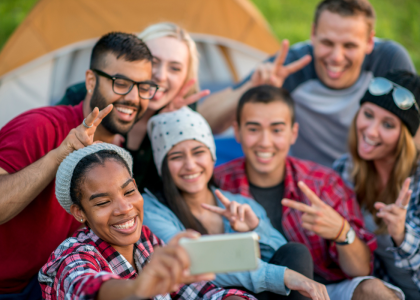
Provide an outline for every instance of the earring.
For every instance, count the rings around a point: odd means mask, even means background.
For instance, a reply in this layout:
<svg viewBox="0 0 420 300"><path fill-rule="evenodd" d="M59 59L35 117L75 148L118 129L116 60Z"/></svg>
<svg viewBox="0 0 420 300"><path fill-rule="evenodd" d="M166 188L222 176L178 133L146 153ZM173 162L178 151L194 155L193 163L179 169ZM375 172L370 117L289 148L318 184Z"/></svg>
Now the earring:
<svg viewBox="0 0 420 300"><path fill-rule="evenodd" d="M89 93L92 93L92 90L88 90Z"/></svg>
<svg viewBox="0 0 420 300"><path fill-rule="evenodd" d="M83 222L83 219L80 219L81 222Z"/></svg>

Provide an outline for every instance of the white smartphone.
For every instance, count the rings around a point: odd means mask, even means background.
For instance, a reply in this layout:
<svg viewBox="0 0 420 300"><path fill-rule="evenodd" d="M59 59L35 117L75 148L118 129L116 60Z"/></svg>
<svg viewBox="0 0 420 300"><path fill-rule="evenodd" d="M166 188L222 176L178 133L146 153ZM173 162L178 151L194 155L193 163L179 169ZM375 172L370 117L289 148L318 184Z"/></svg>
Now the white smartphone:
<svg viewBox="0 0 420 300"><path fill-rule="evenodd" d="M259 238L257 234L253 232L246 233L236 233L228 234L208 235L195 239L181 238L179 244L185 248L190 258L190 273L194 275L211 272L214 273L223 273L254 270L258 268L258 259L260 256L260 252L258 240Z"/></svg>

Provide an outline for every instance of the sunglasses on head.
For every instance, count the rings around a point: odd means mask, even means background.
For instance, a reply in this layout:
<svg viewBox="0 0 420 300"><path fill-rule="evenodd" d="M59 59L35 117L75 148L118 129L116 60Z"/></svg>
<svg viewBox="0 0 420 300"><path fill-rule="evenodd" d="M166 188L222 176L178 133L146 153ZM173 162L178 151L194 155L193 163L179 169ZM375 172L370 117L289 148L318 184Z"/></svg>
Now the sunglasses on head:
<svg viewBox="0 0 420 300"><path fill-rule="evenodd" d="M408 110L414 105L415 109L420 112L419 106L418 105L413 94L407 89L385 78L381 77L372 78L372 79L369 85L368 89L371 94L375 96L379 96L387 94L393 89L392 97L396 106L402 110Z"/></svg>

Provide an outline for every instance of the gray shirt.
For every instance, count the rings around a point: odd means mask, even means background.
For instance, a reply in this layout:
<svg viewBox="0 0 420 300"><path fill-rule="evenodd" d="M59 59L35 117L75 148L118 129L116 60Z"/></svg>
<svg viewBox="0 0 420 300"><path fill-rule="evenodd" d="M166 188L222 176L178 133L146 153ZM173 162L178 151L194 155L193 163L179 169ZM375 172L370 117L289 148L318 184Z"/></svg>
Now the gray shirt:
<svg viewBox="0 0 420 300"><path fill-rule="evenodd" d="M366 56L362 66L360 77L354 85L346 89L334 90L327 87L320 81L315 71L313 61L301 70L289 76L285 81L283 87L290 92L295 101L296 119L299 124L299 136L296 142L291 148L290 154L299 158L311 160L329 167L343 154L347 152L347 144L348 130L352 120L359 107L359 101L364 94L372 77L384 76L387 72L393 69L402 69L415 72L414 66L406 50L400 44L387 40L375 39L375 44L373 52ZM313 47L308 41L293 45L290 49L285 64L292 62L308 54L313 56ZM242 82L238 86L249 80L251 75ZM274 61L274 56L267 60Z"/></svg>

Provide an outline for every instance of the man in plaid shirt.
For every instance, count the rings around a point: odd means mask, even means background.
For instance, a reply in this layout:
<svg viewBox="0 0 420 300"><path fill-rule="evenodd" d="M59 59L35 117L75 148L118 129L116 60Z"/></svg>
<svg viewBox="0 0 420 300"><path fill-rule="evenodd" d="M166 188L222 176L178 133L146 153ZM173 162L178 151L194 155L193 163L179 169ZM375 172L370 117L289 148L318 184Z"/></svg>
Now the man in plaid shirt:
<svg viewBox="0 0 420 300"><path fill-rule="evenodd" d="M248 90L240 99L237 110L237 120L234 124L236 138L241 143L245 156L220 166L214 171L214 180L221 189L253 198L265 208L274 227L281 232L290 241L303 243L310 249L314 262L314 279L325 284L331 299L347 299L365 297L372 299L397 299L396 294L403 298L401 291L392 292L386 283L368 276L371 272L373 260L372 252L376 249L375 236L365 230L363 218L352 190L348 188L333 170L315 163L294 158L287 155L290 147L296 140L298 132L298 124L294 122L294 105L289 93L285 90L269 86L260 86Z"/></svg>
<svg viewBox="0 0 420 300"><path fill-rule="evenodd" d="M108 280L115 279L125 280L137 278L139 275L123 256L110 245L101 239L89 227L77 231L74 235L63 242L51 255L48 261L39 272L39 279L44 299L96 299L101 285ZM256 299L241 291L233 289L227 290L222 289L207 281L202 281L195 283L183 285L177 291L170 294L159 295L154 298L160 300L167 299L200 299L223 300L231 296L236 296L246 299ZM140 271L149 263L151 255L155 252L155 248L163 245L163 241L156 237L146 226L142 226L141 236L134 248L134 257L136 268Z"/></svg>

